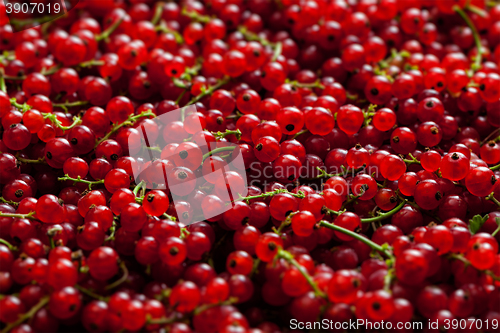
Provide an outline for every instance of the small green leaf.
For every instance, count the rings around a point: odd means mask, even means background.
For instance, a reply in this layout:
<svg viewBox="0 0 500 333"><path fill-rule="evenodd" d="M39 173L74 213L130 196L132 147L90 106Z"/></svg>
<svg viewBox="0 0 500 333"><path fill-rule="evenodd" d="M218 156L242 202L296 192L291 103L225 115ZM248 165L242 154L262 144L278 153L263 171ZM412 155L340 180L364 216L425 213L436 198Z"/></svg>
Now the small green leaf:
<svg viewBox="0 0 500 333"><path fill-rule="evenodd" d="M472 234L476 234L486 221L489 217L489 215L484 215L486 216L482 217L479 215L475 215L469 222L469 229ZM497 218L497 224L499 219L500 220L499 218Z"/></svg>

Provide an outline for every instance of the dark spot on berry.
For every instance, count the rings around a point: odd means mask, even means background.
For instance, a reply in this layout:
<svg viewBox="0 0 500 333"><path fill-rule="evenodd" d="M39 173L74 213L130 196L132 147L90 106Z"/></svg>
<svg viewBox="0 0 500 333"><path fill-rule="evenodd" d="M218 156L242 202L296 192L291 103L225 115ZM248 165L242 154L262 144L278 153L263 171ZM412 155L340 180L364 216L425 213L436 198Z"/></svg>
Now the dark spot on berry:
<svg viewBox="0 0 500 333"><path fill-rule="evenodd" d="M217 117L216 121L218 125L222 125L224 122L224 118L219 116L220 117Z"/></svg>
<svg viewBox="0 0 500 333"><path fill-rule="evenodd" d="M430 128L432 134L434 134L434 135L439 133L439 129L435 126L434 126Z"/></svg>
<svg viewBox="0 0 500 333"><path fill-rule="evenodd" d="M247 102L251 99L250 95L245 93L242 97L243 101Z"/></svg>
<svg viewBox="0 0 500 333"><path fill-rule="evenodd" d="M375 96L377 96L379 93L378 89L374 88L373 87L370 91L371 94Z"/></svg>
<svg viewBox="0 0 500 333"><path fill-rule="evenodd" d="M335 40L335 36L331 35L328 35L327 39L331 42Z"/></svg>
<svg viewBox="0 0 500 333"><path fill-rule="evenodd" d="M253 56L255 57L259 57L260 55L260 51L257 50L253 50Z"/></svg>
<svg viewBox="0 0 500 333"><path fill-rule="evenodd" d="M12 125L11 123L10 128L14 128L17 127L18 124L16 123L13 124Z"/></svg>
<svg viewBox="0 0 500 333"><path fill-rule="evenodd" d="M399 141L399 137L398 136L394 136L392 139L392 140L394 143L398 143Z"/></svg>
<svg viewBox="0 0 500 333"><path fill-rule="evenodd" d="M439 87L443 87L444 85L441 81L437 83L438 88Z"/></svg>
<svg viewBox="0 0 500 333"><path fill-rule="evenodd" d="M415 17L413 21L415 25L418 25L420 21L421 20L417 17Z"/></svg>
<svg viewBox="0 0 500 333"><path fill-rule="evenodd" d="M454 152L451 157L452 157L453 160L458 160L459 159L459 155L455 152Z"/></svg>
<svg viewBox="0 0 500 333"><path fill-rule="evenodd" d="M495 146L495 142L493 141L489 141L488 144L488 146L493 147Z"/></svg>
<svg viewBox="0 0 500 333"><path fill-rule="evenodd" d="M137 55L137 51L135 50L133 50L130 52L131 56L136 57Z"/></svg>
<svg viewBox="0 0 500 333"><path fill-rule="evenodd" d="M380 304L378 302L374 302L372 305L372 308L377 311L381 308Z"/></svg>
<svg viewBox="0 0 500 333"><path fill-rule="evenodd" d="M479 87L480 90L483 91L485 90L485 85L483 84L482 83Z"/></svg>
<svg viewBox="0 0 500 333"><path fill-rule="evenodd" d="M357 143L355 146L355 149L358 150L362 148L363 147L359 144L361 143Z"/></svg>
<svg viewBox="0 0 500 333"><path fill-rule="evenodd" d="M188 176L186 172L182 171L178 173L178 178L181 179L186 179Z"/></svg>
<svg viewBox="0 0 500 333"><path fill-rule="evenodd" d="M426 107L428 108L432 108L434 105L433 101L429 101L426 103Z"/></svg>
<svg viewBox="0 0 500 333"><path fill-rule="evenodd" d="M119 159L117 158L119 158L117 154L113 154L110 156L111 160L115 161Z"/></svg>
<svg viewBox="0 0 500 333"><path fill-rule="evenodd" d="M229 262L229 267L233 267L232 268L236 267L236 262L234 259Z"/></svg>
<svg viewBox="0 0 500 333"><path fill-rule="evenodd" d="M291 181L295 179L295 175L290 175L287 179Z"/></svg>
<svg viewBox="0 0 500 333"><path fill-rule="evenodd" d="M176 75L177 74L177 70L176 69L172 69L171 72L171 74Z"/></svg>
<svg viewBox="0 0 500 333"><path fill-rule="evenodd" d="M75 304L71 304L69 308L70 311L72 312L76 310L76 305Z"/></svg>
<svg viewBox="0 0 500 333"><path fill-rule="evenodd" d="M287 126L285 127L287 131L293 131L295 127L293 124L287 124L289 125L285 125Z"/></svg>
<svg viewBox="0 0 500 333"><path fill-rule="evenodd" d="M394 196L391 196L389 200L391 203L395 203L397 200L398 199Z"/></svg>
<svg viewBox="0 0 500 333"><path fill-rule="evenodd" d="M294 20L290 18L289 20L288 18L288 23L292 25L296 22Z"/></svg>
<svg viewBox="0 0 500 333"><path fill-rule="evenodd" d="M46 156L48 159L52 159L52 155L49 151L48 153L47 151Z"/></svg>
<svg viewBox="0 0 500 333"><path fill-rule="evenodd" d="M492 176L491 179L491 183L493 186L496 182L497 181L495 176Z"/></svg>
<svg viewBox="0 0 500 333"><path fill-rule="evenodd" d="M186 159L188 156L188 152L186 150L182 150L184 151L179 152L179 157L182 159Z"/></svg>
<svg viewBox="0 0 500 333"><path fill-rule="evenodd" d="M477 241L475 244L474 242L473 248L474 250L478 250L480 247L480 245Z"/></svg>
<svg viewBox="0 0 500 333"><path fill-rule="evenodd" d="M15 191L15 195L17 198L21 198L22 197L24 193L22 189L19 189Z"/></svg>
<svg viewBox="0 0 500 333"><path fill-rule="evenodd" d="M255 148L257 151L261 151L263 147L264 146L260 143L256 145Z"/></svg>
<svg viewBox="0 0 500 333"><path fill-rule="evenodd" d="M175 247L170 248L169 253L174 256L178 254L179 253L179 249L178 248L174 246Z"/></svg>
<svg viewBox="0 0 500 333"><path fill-rule="evenodd" d="M149 194L147 197L147 201L150 202L152 202L154 199L155 195L153 194Z"/></svg>
<svg viewBox="0 0 500 333"><path fill-rule="evenodd" d="M144 88L149 89L151 87L151 83L149 81L145 81L143 84Z"/></svg>
<svg viewBox="0 0 500 333"><path fill-rule="evenodd" d="M261 75L261 79L262 78L266 77L266 75L265 71L262 71L260 77Z"/></svg>
<svg viewBox="0 0 500 333"><path fill-rule="evenodd" d="M268 246L269 250L273 251L275 250L277 246L276 245L274 242L270 242L269 244L268 242Z"/></svg>
<svg viewBox="0 0 500 333"><path fill-rule="evenodd" d="M188 212L184 212L182 215L183 219L188 219L189 217L189 213Z"/></svg>
<svg viewBox="0 0 500 333"><path fill-rule="evenodd" d="M357 288L358 286L359 288L360 283L361 282L357 279L354 279L352 282L353 287Z"/></svg>
<svg viewBox="0 0 500 333"><path fill-rule="evenodd" d="M435 199L439 201L440 200L441 200L443 196L442 195L440 191L437 191L435 195Z"/></svg>
<svg viewBox="0 0 500 333"><path fill-rule="evenodd" d="M242 221L242 225L246 225L248 223L249 219L249 217L245 217Z"/></svg>

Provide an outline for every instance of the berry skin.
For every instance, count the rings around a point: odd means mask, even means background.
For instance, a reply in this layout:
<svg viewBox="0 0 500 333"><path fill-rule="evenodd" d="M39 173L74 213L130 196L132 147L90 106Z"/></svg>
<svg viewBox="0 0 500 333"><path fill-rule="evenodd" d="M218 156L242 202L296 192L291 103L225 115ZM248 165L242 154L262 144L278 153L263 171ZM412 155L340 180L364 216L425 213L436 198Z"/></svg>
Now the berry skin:
<svg viewBox="0 0 500 333"><path fill-rule="evenodd" d="M465 178L469 171L470 165L469 160L466 156L461 153L457 152L452 152L454 153L449 153L442 158L440 165L440 169L442 177L453 181L457 181L461 180Z"/></svg>
<svg viewBox="0 0 500 333"><path fill-rule="evenodd" d="M312 213L308 211L301 211L294 215L291 220L292 230L293 228L294 233L300 236L307 237L313 233L313 228L316 223L316 219Z"/></svg>

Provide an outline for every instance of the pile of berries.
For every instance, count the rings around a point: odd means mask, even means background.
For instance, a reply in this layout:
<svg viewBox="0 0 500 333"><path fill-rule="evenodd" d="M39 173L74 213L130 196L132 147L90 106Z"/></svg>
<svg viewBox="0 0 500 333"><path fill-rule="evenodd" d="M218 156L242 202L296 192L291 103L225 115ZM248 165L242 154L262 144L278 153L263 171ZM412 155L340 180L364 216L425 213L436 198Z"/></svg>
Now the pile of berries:
<svg viewBox="0 0 500 333"><path fill-rule="evenodd" d="M81 0L64 17L40 24L22 14L5 14L6 8L0 0L0 332L22 333L68 331L113 332L134 331L268 333L310 330L321 320L329 331L344 331L352 321L363 320L359 331L370 331L385 322L384 331L448 331L495 332L500 324L500 4L482 0L229 0L158 2L149 0Z"/></svg>

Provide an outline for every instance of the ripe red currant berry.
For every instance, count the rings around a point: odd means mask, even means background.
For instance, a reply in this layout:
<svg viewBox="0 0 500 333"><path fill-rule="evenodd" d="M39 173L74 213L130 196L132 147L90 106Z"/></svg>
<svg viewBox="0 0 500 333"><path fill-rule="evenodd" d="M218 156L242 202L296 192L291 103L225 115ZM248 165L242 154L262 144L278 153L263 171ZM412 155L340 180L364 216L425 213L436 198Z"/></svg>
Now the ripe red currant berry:
<svg viewBox="0 0 500 333"><path fill-rule="evenodd" d="M314 225L316 224L316 219L314 215L310 212L305 210L297 213L293 216L291 220L292 230L299 236L305 237L310 236L313 232Z"/></svg>
<svg viewBox="0 0 500 333"><path fill-rule="evenodd" d="M103 246L93 250L87 259L87 263L89 267L89 272L91 276L97 280L104 281L108 280L116 274L118 273L118 261L119 257L115 250L109 247Z"/></svg>
<svg viewBox="0 0 500 333"><path fill-rule="evenodd" d="M434 209L438 207L443 197L439 184L435 180L427 179L420 182L416 185L414 195L415 201L421 208L426 210L430 210Z"/></svg>
<svg viewBox="0 0 500 333"><path fill-rule="evenodd" d="M263 261L266 262L272 261L279 249L283 247L283 242L281 238L275 233L268 232L261 235L259 238L255 247L255 251L258 258Z"/></svg>
<svg viewBox="0 0 500 333"><path fill-rule="evenodd" d="M466 177L469 171L470 165L469 159L463 154L458 152L453 152L445 155L442 159L440 165L440 170L442 177L448 179L452 181L457 181L461 180Z"/></svg>

